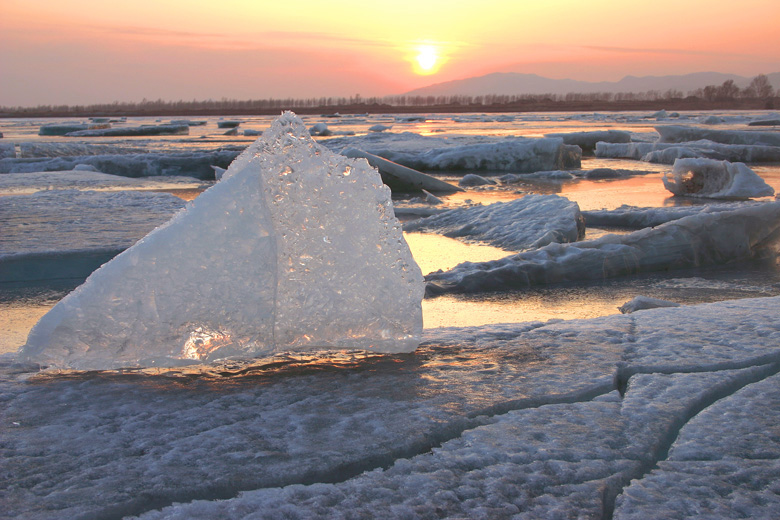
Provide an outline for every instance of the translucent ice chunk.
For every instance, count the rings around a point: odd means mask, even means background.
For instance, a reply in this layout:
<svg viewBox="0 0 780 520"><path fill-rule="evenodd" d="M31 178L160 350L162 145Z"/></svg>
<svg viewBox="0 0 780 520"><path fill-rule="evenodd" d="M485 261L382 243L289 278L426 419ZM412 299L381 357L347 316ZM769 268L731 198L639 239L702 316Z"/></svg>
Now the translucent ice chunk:
<svg viewBox="0 0 780 520"><path fill-rule="evenodd" d="M775 190L743 163L731 163L727 161L719 161L707 159L686 158L675 160L672 172L665 175L662 180L666 189L678 196L684 196L727 199L746 199L754 197L772 196Z"/></svg>
<svg viewBox="0 0 780 520"><path fill-rule="evenodd" d="M422 275L412 257L393 212L389 189L382 184L379 174L364 161L333 154L313 141L303 123L292 113L284 113L259 139L234 161L221 180L168 222L94 273L82 286L65 298L37 323L19 354L22 359L48 365L87 369L145 366L169 366L210 361L227 357L249 357L290 350L359 349L387 352L407 352L416 349L422 329L421 302L424 290Z"/></svg>

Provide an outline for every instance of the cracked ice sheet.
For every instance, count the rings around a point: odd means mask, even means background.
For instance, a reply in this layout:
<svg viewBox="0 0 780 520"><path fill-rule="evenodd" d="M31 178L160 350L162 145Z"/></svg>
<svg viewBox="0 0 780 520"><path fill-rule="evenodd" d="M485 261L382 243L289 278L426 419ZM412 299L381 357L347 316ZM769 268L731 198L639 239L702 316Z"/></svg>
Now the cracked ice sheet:
<svg viewBox="0 0 780 520"><path fill-rule="evenodd" d="M166 377L83 374L20 382L9 375L1 382L3 435L1 499L10 515L32 519L74 517L88 514L103 518L141 512L176 501L229 497L240 490L340 479L420 453L483 422L480 417L510 407L592 395L612 388L614 367L627 322L620 320L607 326L570 323L534 331L541 324L435 331L416 354L370 358L345 369L326 365L280 370L275 374L221 381Z"/></svg>
<svg viewBox="0 0 780 520"><path fill-rule="evenodd" d="M198 501L142 515L143 520L230 518L257 519L276 518L285 513L294 518L329 517L360 518L384 517L431 518L602 518L604 511L611 510L614 498L632 477L640 476L656 462L656 457L664 442L697 403L707 403L710 395L761 375L758 369L701 374L642 375L633 380L623 400L614 391L587 402L550 405L513 411L491 418L489 423L464 432L462 436L447 442L428 453L397 461L386 470L377 469L337 484L298 485L247 492L232 500L221 502Z"/></svg>
<svg viewBox="0 0 780 520"><path fill-rule="evenodd" d="M327 365L279 370L276 374L217 382L207 379L81 375L23 382L8 374L2 380L3 469L2 499L12 514L26 518L109 517L143 513L176 501L184 504L149 513L145 518L274 518L286 513L307 517L319 513L350 519L377 515L500 517L518 513L529 518L597 515L629 479L643 476L667 440L691 414L734 386L761 375L761 368L692 374L640 374L630 378L624 400L613 390L616 363L633 359L649 365L664 350L686 356L680 340L703 329L718 329L721 337L738 330L729 356L727 345L707 351L690 342L687 368L708 364L708 353L719 362L738 365L777 344L776 337L765 334L780 302L780 297L691 307L670 314L660 309L590 320L427 331L425 346L414 355L367 359L347 369ZM214 501L254 489L230 500ZM688 327L671 328L671 321Z"/></svg>
<svg viewBox="0 0 780 520"><path fill-rule="evenodd" d="M677 518L780 518L780 414L780 376L776 375L747 386L710 406L686 424L671 449L668 460L664 461L644 479L632 482L618 501L615 519L643 519L652 517Z"/></svg>
<svg viewBox="0 0 780 520"><path fill-rule="evenodd" d="M780 298L757 298L742 300L734 300L697 306L694 319L689 310L671 309L657 309L632 315L636 321L633 329L634 341L627 347L622 362L637 371L694 371L724 369L780 361L780 321L777 316L780 309Z"/></svg>

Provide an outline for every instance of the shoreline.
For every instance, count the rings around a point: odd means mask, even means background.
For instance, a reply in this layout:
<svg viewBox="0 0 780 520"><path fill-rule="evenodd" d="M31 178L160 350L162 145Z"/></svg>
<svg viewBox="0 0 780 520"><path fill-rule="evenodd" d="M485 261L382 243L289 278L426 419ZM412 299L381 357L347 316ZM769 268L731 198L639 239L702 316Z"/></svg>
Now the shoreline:
<svg viewBox="0 0 780 520"><path fill-rule="evenodd" d="M204 108L168 109L157 106L141 107L94 108L77 106L52 108L44 110L37 108L26 108L10 109L0 106L0 119L55 117L129 117L162 116L180 117L195 116L241 116L278 115L281 111L291 110L300 115L324 115L322 116L366 114L457 113L513 113L536 112L595 112L657 111L758 110L772 110L780 106L780 96L767 99L738 99L709 101L700 98L612 101L577 101L525 100L511 103L486 105L480 104L441 104L404 106L358 103L343 105L297 106L292 102L269 108Z"/></svg>

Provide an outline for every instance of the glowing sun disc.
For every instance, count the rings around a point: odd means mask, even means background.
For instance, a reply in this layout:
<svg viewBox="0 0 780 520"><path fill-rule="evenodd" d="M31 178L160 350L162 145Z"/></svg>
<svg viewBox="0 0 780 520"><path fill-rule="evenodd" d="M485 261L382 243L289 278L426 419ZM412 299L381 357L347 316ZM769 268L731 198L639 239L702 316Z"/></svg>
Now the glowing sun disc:
<svg viewBox="0 0 780 520"><path fill-rule="evenodd" d="M433 46L427 45L423 45L418 48L418 55L415 57L421 71L426 72L433 72L439 59L437 51Z"/></svg>

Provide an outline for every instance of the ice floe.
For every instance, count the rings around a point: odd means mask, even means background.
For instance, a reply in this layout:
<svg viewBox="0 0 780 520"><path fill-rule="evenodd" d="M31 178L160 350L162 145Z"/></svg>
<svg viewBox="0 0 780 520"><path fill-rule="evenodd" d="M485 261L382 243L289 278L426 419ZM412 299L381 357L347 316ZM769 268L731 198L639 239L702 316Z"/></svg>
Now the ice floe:
<svg viewBox="0 0 780 520"><path fill-rule="evenodd" d="M624 205L614 210L593 210L581 211L587 226L604 227L615 227L639 229L652 227L688 216L706 212L712 212L731 211L757 202L730 202L728 203L714 203L703 205L688 206L654 207L636 207Z"/></svg>
<svg viewBox="0 0 780 520"><path fill-rule="evenodd" d="M534 285L583 280L590 280L658 270L700 266L750 259L761 253L764 248L775 246L780 234L780 202L767 203L728 211L693 215L652 228L647 228L625 235L606 235L594 240L563 244L551 244L536 250L524 252L499 260L477 264L465 262L448 271L431 273L427 277L429 294L448 292L474 292L526 287Z"/></svg>
<svg viewBox="0 0 780 520"><path fill-rule="evenodd" d="M696 127L672 125L660 126L655 128L661 137L661 142L668 143L682 143L703 140L707 140L724 144L753 145L780 146L780 132L755 131L751 130L718 130Z"/></svg>
<svg viewBox="0 0 780 520"><path fill-rule="evenodd" d="M74 170L68 171L17 173L4 174L0 175L0 195L19 194L28 194L43 190L81 190L104 191L139 190L190 189L195 189L207 187L203 181L194 178L177 176L171 177L131 178L97 172L93 171L89 165L77 165Z"/></svg>
<svg viewBox="0 0 780 520"><path fill-rule="evenodd" d="M68 295L36 324L20 354L24 360L57 367L100 369L145 366L173 366L207 362L222 358L246 358L293 350L356 349L378 352L408 352L418 347L422 326L421 303L424 287L421 274L401 234L400 226L393 215L389 189L383 185L377 172L366 163L330 153L313 141L303 123L291 113L285 113L247 151L235 160L222 179L165 224L92 274L84 284Z"/></svg>
<svg viewBox="0 0 780 520"><path fill-rule="evenodd" d="M0 173L17 173L71 170L78 164L92 165L96 170L105 173L129 177L172 176L186 176L214 180L213 164L225 168L241 153L233 150L218 150L211 152L201 152L126 154L51 157L20 159L0 159Z"/></svg>
<svg viewBox="0 0 780 520"><path fill-rule="evenodd" d="M171 135L189 135L189 125L185 124L161 124L159 125L143 125L136 127L91 128L83 130L72 131L65 134L66 137L109 137L132 136L148 136Z"/></svg>
<svg viewBox="0 0 780 520"><path fill-rule="evenodd" d="M21 158L32 158L74 156L112 155L125 154L138 154L145 153L148 151L142 148L129 146L106 144L99 144L68 142L23 142L19 144Z"/></svg>
<svg viewBox="0 0 780 520"><path fill-rule="evenodd" d="M577 204L565 198L555 195L527 195L514 201L467 208L457 208L429 217L404 224L404 231L434 232L450 237L468 241L483 242L510 251L518 251L541 247L551 243L574 242L584 236L584 223Z"/></svg>
<svg viewBox="0 0 780 520"><path fill-rule="evenodd" d="M592 154L598 142L615 143L629 143L631 140L631 133L627 131L613 130L603 130L599 131L574 132L568 133L551 133L545 134L545 137L562 138L565 144L579 146L584 153Z"/></svg>
<svg viewBox="0 0 780 520"><path fill-rule="evenodd" d="M12 195L0 197L0 222L3 232L0 236L0 281L11 282L65 278L84 278L101 265L171 218L185 204L182 200L169 194L131 191L111 192L95 192L70 190L43 191L29 195ZM92 178L91 174L81 174L82 178Z"/></svg>
<svg viewBox="0 0 780 520"><path fill-rule="evenodd" d="M63 136L71 132L91 130L108 129L112 127L109 123L49 123L40 126L38 134L41 136Z"/></svg>
<svg viewBox="0 0 780 520"><path fill-rule="evenodd" d="M403 165L422 171L502 171L519 173L579 167L581 163L581 150L575 146L565 145L560 138L500 138L478 137L443 138L428 137L406 132L397 134L375 133L349 138L332 139L323 144L332 150L339 152L346 148L354 147Z"/></svg>
<svg viewBox="0 0 780 520"><path fill-rule="evenodd" d="M16 158L16 145L12 142L0 142L0 159L11 158Z"/></svg>
<svg viewBox="0 0 780 520"><path fill-rule="evenodd" d="M656 308L671 307L680 307L679 303L674 302L662 299L654 298L640 295L618 307L619 311L624 314L629 314L640 310L644 310Z"/></svg>
<svg viewBox="0 0 780 520"><path fill-rule="evenodd" d="M675 195L719 199L736 199L740 200L774 195L774 189L743 163L734 163L705 159L679 159L674 162L673 171L663 177L664 186Z"/></svg>
<svg viewBox="0 0 780 520"><path fill-rule="evenodd" d="M461 188L412 169L355 148L347 148L340 153L347 157L365 159L370 165L378 170L384 183L394 191L407 192L413 192L427 189L431 191L448 193L449 192L461 191Z"/></svg>
<svg viewBox="0 0 780 520"><path fill-rule="evenodd" d="M621 144L605 143L598 143L596 149L595 156L605 158L626 158L655 163L672 164L676 158L708 158L738 162L775 162L780 161L780 146L751 145L739 144L722 144L707 140L700 140L691 142L673 143L655 142L651 143L639 142Z"/></svg>
<svg viewBox="0 0 780 520"><path fill-rule="evenodd" d="M466 174L459 180L458 185L461 187L471 187L486 186L497 185L496 181L487 178L479 175L473 174Z"/></svg>

